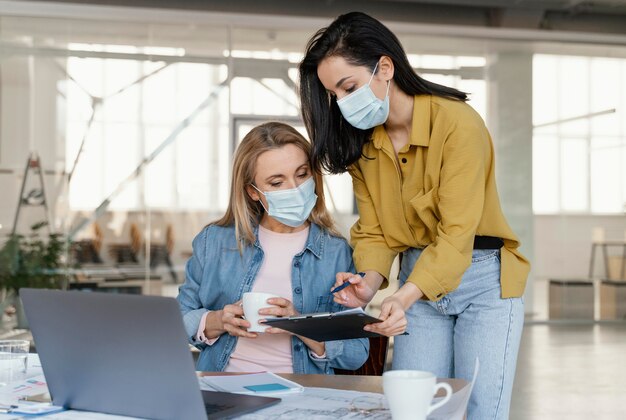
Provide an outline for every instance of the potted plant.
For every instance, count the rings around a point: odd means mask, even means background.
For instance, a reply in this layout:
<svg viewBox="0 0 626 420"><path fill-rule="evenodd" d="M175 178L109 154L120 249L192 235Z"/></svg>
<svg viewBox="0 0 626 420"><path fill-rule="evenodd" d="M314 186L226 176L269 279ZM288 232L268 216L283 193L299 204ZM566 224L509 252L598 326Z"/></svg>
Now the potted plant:
<svg viewBox="0 0 626 420"><path fill-rule="evenodd" d="M19 328L26 328L27 324L19 297L19 289L23 287L38 288L65 288L67 283L66 276L63 272L66 260L66 243L62 238L62 234L52 233L46 238L42 237L40 230L47 225L47 222L40 222L31 226L30 235L10 234L0 252L0 287L4 296L4 307L11 304L15 306Z"/></svg>

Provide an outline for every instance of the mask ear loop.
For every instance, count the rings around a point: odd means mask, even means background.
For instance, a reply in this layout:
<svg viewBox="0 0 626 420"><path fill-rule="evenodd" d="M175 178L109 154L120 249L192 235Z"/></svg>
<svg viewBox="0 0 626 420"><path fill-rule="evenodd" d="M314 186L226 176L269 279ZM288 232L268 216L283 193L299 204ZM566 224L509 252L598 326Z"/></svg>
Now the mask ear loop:
<svg viewBox="0 0 626 420"><path fill-rule="evenodd" d="M265 196L265 193L258 188L252 183L250 183L250 187L251 186L261 194Z"/></svg>
<svg viewBox="0 0 626 420"><path fill-rule="evenodd" d="M269 214L269 212L268 210L263 203L263 201L259 198L258 202L259 202L265 211L265 212ZM250 183L251 186L261 194L265 196L265 193L263 192L254 185L255 184Z"/></svg>
<svg viewBox="0 0 626 420"><path fill-rule="evenodd" d="M368 85L370 85L372 81L378 66L379 62L377 62L375 66L374 70L370 78L370 80L368 83ZM390 85L391 80L388 80L388 84L386 92L386 97L389 95Z"/></svg>
<svg viewBox="0 0 626 420"><path fill-rule="evenodd" d="M368 83L368 87L371 83L371 81L372 81L376 71L377 67L379 63L378 61L375 67L371 77L370 76L370 80ZM385 97L386 97L389 95L390 85L391 80L388 80L388 84Z"/></svg>
<svg viewBox="0 0 626 420"><path fill-rule="evenodd" d="M379 62L377 62L371 76L369 81L368 84L369 85L371 84L371 80L372 81L378 66Z"/></svg>

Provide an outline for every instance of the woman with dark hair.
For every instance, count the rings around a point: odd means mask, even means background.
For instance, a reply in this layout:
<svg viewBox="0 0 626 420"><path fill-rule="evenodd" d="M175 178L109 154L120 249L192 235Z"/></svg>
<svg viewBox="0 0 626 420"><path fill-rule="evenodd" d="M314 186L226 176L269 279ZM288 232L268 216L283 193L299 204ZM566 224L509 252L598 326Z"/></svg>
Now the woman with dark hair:
<svg viewBox="0 0 626 420"><path fill-rule="evenodd" d="M335 301L349 307L365 306L387 282L393 260L400 253L400 288L383 301L380 316L383 322L365 328L386 335L410 334L394 338L393 369L418 369L432 371L438 376L471 379L476 358L480 359L480 372L468 409L469 419L507 419L524 314L522 297L530 264L518 251L519 241L507 223L500 206L495 180L494 150L490 136L480 116L467 103L466 93L424 80L414 72L398 39L386 26L366 14L355 12L340 16L326 28L319 30L309 42L299 69L302 113L313 147L313 160L331 173L350 172L360 217L350 231L357 272L365 272L364 277L350 273L337 273L335 287L348 281L352 284L335 295Z"/></svg>

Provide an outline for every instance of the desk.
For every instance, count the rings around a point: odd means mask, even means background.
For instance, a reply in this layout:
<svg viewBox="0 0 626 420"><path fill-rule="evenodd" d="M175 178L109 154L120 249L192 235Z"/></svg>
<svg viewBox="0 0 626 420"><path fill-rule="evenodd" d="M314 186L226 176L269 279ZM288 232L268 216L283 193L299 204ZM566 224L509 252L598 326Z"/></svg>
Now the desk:
<svg viewBox="0 0 626 420"><path fill-rule="evenodd" d="M280 374L281 377L295 382L305 387L317 387L368 392L383 393L382 376L335 375L307 374ZM437 382L446 382L451 385L454 392L458 391L465 386L468 382L462 379L440 378ZM228 375L229 373L219 372L199 372L198 376L213 376ZM440 396L446 395L440 390ZM230 373L234 375L237 373Z"/></svg>
<svg viewBox="0 0 626 420"><path fill-rule="evenodd" d="M316 387L329 388L342 390L366 392L382 393L382 377L378 376L331 375L280 374L280 376L298 383L303 386L311 388ZM32 378L43 373L41 369L39 359L37 355L31 354L29 357L27 378ZM467 385L467 381L459 379L444 379L439 381L449 383L455 392ZM209 372L198 372L198 376L237 375L237 373ZM106 419L108 418L115 419L127 418L120 416L112 416L104 414L96 414L91 418ZM80 418L78 417L70 417L69 414L67 418ZM1 419L6 417L0 414ZM44 391L37 390L39 393Z"/></svg>

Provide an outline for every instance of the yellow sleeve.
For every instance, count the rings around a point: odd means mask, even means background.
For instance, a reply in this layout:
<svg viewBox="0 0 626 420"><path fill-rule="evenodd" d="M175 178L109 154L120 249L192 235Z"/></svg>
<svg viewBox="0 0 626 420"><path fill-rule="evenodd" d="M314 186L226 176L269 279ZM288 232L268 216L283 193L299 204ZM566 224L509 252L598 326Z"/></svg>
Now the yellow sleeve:
<svg viewBox="0 0 626 420"><path fill-rule="evenodd" d="M380 288L387 287L392 264L398 253L389 248L385 239L370 195L360 170L356 164L350 168L350 174L352 178L354 192L358 208L359 218L351 229L351 244L354 249L353 258L357 271L361 272L371 270L380 273L385 279Z"/></svg>
<svg viewBox="0 0 626 420"><path fill-rule="evenodd" d="M438 201L439 221L437 225L435 241L424 249L407 280L417 285L429 300L437 300L458 287L462 276L471 263L474 236L482 217L485 195L485 186L489 171L492 165L492 150L489 135L486 128L478 116L466 115L443 125L448 127L447 132L437 133L446 137L444 144L438 189L433 194L434 199Z"/></svg>

